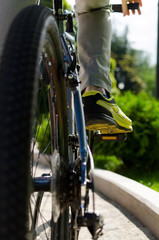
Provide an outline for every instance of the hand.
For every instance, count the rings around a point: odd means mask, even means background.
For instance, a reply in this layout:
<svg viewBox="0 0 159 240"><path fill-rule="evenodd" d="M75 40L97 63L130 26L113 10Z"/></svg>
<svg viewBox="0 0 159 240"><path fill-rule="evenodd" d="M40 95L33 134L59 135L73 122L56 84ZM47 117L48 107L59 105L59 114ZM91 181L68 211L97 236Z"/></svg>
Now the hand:
<svg viewBox="0 0 159 240"><path fill-rule="evenodd" d="M128 1L130 3L139 3L139 5L141 8L142 4L142 0L122 0L122 8L123 14L124 16L128 15L129 17L130 13L128 9L127 6ZM140 8L138 10L137 9L139 16L141 13ZM135 14L135 10L132 10L132 13Z"/></svg>

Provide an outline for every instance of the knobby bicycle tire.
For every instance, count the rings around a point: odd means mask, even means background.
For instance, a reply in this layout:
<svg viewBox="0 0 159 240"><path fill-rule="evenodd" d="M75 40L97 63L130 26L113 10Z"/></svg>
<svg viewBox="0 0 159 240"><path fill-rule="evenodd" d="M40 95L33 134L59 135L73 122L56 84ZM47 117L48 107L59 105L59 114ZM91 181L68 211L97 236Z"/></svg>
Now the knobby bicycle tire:
<svg viewBox="0 0 159 240"><path fill-rule="evenodd" d="M49 145L52 145L48 150L50 158L49 165L56 157L57 161L54 165L54 176L58 182L58 186L56 186L56 181L53 181L54 192L53 209L50 220L51 232L46 239L61 240L68 239L68 215L67 192L68 154L67 110L65 84L63 74L63 62L57 25L51 11L41 6L34 5L26 8L17 16L12 24L8 34L1 62L0 73L0 153L1 151L0 166L1 198L0 203L0 239L14 240L36 239L36 233L37 218L39 214L31 213L28 214L30 207L31 192L33 191L32 177L34 158L34 151L31 147L37 145L37 135L41 130L43 124L43 120L47 119L47 123L51 136ZM36 207L40 209L43 196L44 195L40 193L35 201ZM43 139L42 149L39 149L38 159L41 153L47 152L47 148L48 144L45 145ZM29 231L30 225L29 220L34 218L33 232ZM61 215L55 223L53 214L57 214ZM41 135L47 136L47 128ZM56 210L55 205L58 200L60 203ZM50 174L52 179L53 173Z"/></svg>

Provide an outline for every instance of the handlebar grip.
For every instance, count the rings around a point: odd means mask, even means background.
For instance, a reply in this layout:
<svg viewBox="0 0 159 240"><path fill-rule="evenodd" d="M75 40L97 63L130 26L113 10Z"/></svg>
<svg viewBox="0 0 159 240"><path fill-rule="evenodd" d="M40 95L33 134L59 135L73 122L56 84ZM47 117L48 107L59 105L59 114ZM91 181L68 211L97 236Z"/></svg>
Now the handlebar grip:
<svg viewBox="0 0 159 240"><path fill-rule="evenodd" d="M120 4L113 4L112 7L113 12L122 12L122 5ZM139 9L139 3L131 3L127 4L129 10L135 10Z"/></svg>

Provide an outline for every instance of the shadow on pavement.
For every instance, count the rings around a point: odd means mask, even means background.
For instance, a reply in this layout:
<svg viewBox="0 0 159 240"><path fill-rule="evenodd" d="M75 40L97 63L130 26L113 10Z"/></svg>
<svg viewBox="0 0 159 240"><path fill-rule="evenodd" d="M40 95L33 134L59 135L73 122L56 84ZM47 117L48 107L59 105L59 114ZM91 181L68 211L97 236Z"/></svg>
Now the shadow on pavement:
<svg viewBox="0 0 159 240"><path fill-rule="evenodd" d="M96 190L96 194L104 200L108 202L114 206L116 208L128 219L139 229L146 235L148 239L153 240L157 240L157 238L152 234L150 230L146 227L134 216L126 210L120 205L116 202L112 200L106 196L104 196L104 195L97 191Z"/></svg>

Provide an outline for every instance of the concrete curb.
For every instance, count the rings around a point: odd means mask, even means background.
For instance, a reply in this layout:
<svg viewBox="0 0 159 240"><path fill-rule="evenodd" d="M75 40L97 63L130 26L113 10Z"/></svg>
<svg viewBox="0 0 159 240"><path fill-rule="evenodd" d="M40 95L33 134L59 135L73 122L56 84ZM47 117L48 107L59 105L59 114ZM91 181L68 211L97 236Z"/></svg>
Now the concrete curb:
<svg viewBox="0 0 159 240"><path fill-rule="evenodd" d="M159 239L159 193L135 181L122 176L115 173L104 170L95 169L94 173L95 185L96 190L107 196L111 199L117 202L136 217Z"/></svg>

